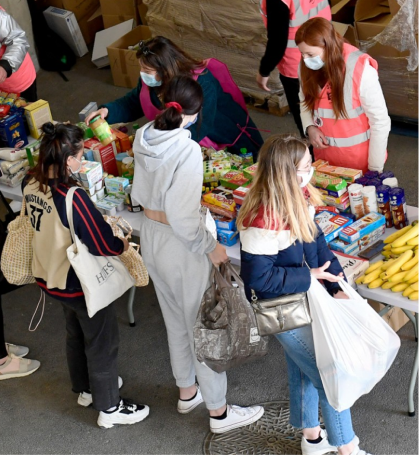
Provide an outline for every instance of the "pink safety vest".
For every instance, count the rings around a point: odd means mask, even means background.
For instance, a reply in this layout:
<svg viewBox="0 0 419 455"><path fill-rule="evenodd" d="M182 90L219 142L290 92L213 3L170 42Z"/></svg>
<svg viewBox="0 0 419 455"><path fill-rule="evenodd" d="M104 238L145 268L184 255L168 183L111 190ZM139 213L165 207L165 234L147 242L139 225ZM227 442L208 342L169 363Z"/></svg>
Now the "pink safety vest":
<svg viewBox="0 0 419 455"><path fill-rule="evenodd" d="M336 120L332 105L330 84L328 82L322 89L316 102L313 116L314 122L328 139L330 145L325 149L314 148L315 159L322 159L328 161L331 165L359 169L364 172L368 171L368 162L370 131L369 121L360 102L360 85L366 61L377 70L378 66L377 62L368 55L351 45L344 43L343 54L346 65L346 70L344 84L344 100L348 118L340 118Z"/></svg>
<svg viewBox="0 0 419 455"><path fill-rule="evenodd" d="M311 18L318 17L322 17L331 21L331 11L328 0L279 0L286 4L290 11L288 39L286 50L283 57L277 67L279 71L283 76L291 78L298 78L298 68L301 58L301 54L295 42L295 36L300 26ZM266 27L267 25L266 0L260 0L260 11Z"/></svg>
<svg viewBox="0 0 419 455"><path fill-rule="evenodd" d="M11 93L21 93L27 89L31 86L36 77L36 72L31 58L28 51L21 65L18 70L12 73L10 77L6 78L4 82L0 83L0 91ZM6 46L2 45L0 49L0 60L4 54L6 50ZM6 11L1 6L0 7L1 10Z"/></svg>
<svg viewBox="0 0 419 455"><path fill-rule="evenodd" d="M224 92L228 93L232 96L233 100L237 103L248 113L245 101L243 95L235 83L226 65L218 60L211 58L204 61L206 65L203 69L196 71L194 75L195 81L204 70L208 69L219 82ZM154 120L161 111L151 102L149 87L143 82L139 98L145 116L150 121ZM217 144L207 137L203 138L199 143L204 147L208 147L212 146L216 149L222 148L229 146L234 145L243 133L247 134L246 129L249 118L247 115L246 125L242 126L237 125L241 131L233 144Z"/></svg>

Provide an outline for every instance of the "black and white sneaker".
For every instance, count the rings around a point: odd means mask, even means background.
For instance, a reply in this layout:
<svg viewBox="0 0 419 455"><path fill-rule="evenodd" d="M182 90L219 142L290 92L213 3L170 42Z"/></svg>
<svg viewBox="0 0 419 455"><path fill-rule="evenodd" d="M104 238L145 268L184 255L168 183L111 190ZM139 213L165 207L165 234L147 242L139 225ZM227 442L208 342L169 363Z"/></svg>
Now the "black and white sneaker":
<svg viewBox="0 0 419 455"><path fill-rule="evenodd" d="M111 428L115 425L130 425L144 420L149 414L150 409L147 405L134 404L131 400L121 399L115 410L111 411L100 411L97 423L102 428Z"/></svg>
<svg viewBox="0 0 419 455"><path fill-rule="evenodd" d="M80 405L84 407L88 407L92 405L93 401L91 392L84 391L79 394L77 402ZM121 389L123 385L123 381L121 377L119 375L118 378L118 388Z"/></svg>

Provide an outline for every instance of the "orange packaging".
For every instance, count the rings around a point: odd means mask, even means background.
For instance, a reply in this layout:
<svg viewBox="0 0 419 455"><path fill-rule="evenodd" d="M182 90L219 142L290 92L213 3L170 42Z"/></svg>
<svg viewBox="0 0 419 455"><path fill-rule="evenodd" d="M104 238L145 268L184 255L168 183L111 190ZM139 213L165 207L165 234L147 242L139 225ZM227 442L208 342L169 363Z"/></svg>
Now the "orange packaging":
<svg viewBox="0 0 419 455"><path fill-rule="evenodd" d="M363 176L362 170L347 168L335 166L327 165L324 164L317 167L316 170L318 172L330 175L344 179L349 182L355 182L355 180Z"/></svg>
<svg viewBox="0 0 419 455"><path fill-rule="evenodd" d="M112 129L113 134L116 136L116 141L115 141L117 149L117 153L120 153L125 152L131 149L132 148L132 144L131 143L128 135L122 132L117 129Z"/></svg>
<svg viewBox="0 0 419 455"><path fill-rule="evenodd" d="M316 170L317 168L318 167L324 165L328 165L329 163L330 162L320 159L312 163L312 168L313 166Z"/></svg>

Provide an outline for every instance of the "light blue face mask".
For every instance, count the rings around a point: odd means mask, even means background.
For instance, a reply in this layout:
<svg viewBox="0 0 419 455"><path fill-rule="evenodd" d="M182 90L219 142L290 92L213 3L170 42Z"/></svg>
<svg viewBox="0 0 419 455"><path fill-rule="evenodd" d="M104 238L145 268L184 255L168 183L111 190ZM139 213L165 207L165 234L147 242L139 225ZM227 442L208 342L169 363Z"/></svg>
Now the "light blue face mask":
<svg viewBox="0 0 419 455"><path fill-rule="evenodd" d="M197 122L198 116L199 115L197 115L194 120L187 123L183 128L185 129L189 128L189 127Z"/></svg>
<svg viewBox="0 0 419 455"><path fill-rule="evenodd" d="M316 55L318 56L307 58L305 58L304 61L305 65L310 69L314 70L318 70L322 68L324 66L324 62L321 58L320 55Z"/></svg>
<svg viewBox="0 0 419 455"><path fill-rule="evenodd" d="M152 87L162 86L162 81L157 81L154 75L149 74L144 72L140 72L140 75L142 80L147 86Z"/></svg>

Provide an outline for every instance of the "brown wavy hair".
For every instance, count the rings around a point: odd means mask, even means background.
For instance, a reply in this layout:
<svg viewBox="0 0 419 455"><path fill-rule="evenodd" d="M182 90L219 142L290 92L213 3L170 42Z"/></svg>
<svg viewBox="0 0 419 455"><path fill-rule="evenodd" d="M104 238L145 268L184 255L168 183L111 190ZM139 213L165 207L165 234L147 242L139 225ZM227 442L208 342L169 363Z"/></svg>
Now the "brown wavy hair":
<svg viewBox="0 0 419 455"><path fill-rule="evenodd" d="M205 69L206 62L194 59L176 45L170 40L162 36L157 36L143 43L143 47L138 50L136 55L139 60L140 65L156 70L157 73L162 81L162 88L174 77L180 75L189 76L195 72Z"/></svg>
<svg viewBox="0 0 419 455"><path fill-rule="evenodd" d="M344 84L346 69L343 53L344 38L336 32L331 22L323 18L317 17L309 20L302 25L298 30L296 34L295 41L297 45L303 42L310 46L320 47L324 49L324 54L323 59L325 63L324 67L319 70L311 70L302 62L300 69L302 90L305 98L304 105L313 115L315 103L319 96L319 86L325 83L330 83L333 109L336 118L348 118L344 102Z"/></svg>
<svg viewBox="0 0 419 455"><path fill-rule="evenodd" d="M250 189L245 198L237 219L237 227L239 231L244 230L251 225L261 209L263 209L264 228L274 230L281 230L288 225L292 237L302 241L310 243L317 237L317 226L310 215L307 202L304 196L302 189L299 185L297 175L297 167L307 151L307 143L303 140L288 134L277 134L269 137L263 145L259 153L257 171ZM313 205L321 205L320 192L309 183L306 187L310 195L309 202Z"/></svg>

